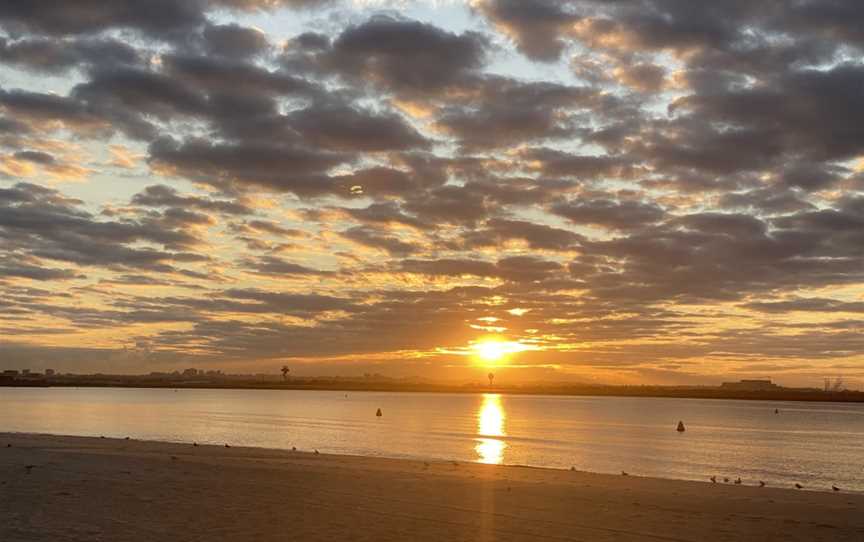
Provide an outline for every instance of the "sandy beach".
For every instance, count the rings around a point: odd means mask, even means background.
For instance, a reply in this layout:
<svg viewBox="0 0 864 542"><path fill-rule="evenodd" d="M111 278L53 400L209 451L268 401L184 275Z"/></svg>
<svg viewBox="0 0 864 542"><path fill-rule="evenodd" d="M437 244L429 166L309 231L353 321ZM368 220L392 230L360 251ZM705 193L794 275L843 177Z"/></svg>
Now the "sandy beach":
<svg viewBox="0 0 864 542"><path fill-rule="evenodd" d="M864 540L864 495L691 482L519 467L342 456L289 451L92 438L4 434L0 436L0 540L7 542L54 541L133 541L297 540L464 541L518 540L619 541L642 540L694 541L777 540Z"/></svg>

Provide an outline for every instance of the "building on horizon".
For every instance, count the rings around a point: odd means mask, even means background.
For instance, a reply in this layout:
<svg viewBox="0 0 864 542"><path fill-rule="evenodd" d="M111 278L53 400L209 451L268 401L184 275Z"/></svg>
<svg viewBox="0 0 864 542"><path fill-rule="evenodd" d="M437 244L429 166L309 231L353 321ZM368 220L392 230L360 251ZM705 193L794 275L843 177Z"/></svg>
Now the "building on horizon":
<svg viewBox="0 0 864 542"><path fill-rule="evenodd" d="M736 382L723 382L720 387L726 390L741 391L774 391L779 390L782 388L775 384L769 379L746 379Z"/></svg>

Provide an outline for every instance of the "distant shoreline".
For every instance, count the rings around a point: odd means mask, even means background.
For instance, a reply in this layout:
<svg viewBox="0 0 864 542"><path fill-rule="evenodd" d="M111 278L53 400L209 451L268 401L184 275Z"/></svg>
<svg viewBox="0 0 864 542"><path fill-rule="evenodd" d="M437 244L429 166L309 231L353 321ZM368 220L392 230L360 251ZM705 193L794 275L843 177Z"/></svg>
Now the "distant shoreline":
<svg viewBox="0 0 864 542"><path fill-rule="evenodd" d="M773 391L732 391L716 387L693 388L687 387L643 386L531 386L520 387L464 385L424 384L344 381L320 379L316 380L279 382L242 381L222 382L150 381L140 378L107 377L99 380L21 380L0 382L0 387L23 387L28 388L65 387L168 389L214 389L322 391L355 392L446 393L495 393L515 395L639 397L773 401L864 403L864 392L856 391L829 392L788 388Z"/></svg>

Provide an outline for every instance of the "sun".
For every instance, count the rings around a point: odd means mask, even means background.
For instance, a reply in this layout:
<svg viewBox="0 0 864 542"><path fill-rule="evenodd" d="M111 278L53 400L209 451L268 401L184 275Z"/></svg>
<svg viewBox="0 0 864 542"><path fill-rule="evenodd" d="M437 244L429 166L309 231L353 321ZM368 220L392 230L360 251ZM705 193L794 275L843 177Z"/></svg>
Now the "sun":
<svg viewBox="0 0 864 542"><path fill-rule="evenodd" d="M499 361L505 357L508 352L506 344L502 341L492 340L485 340L474 344L474 350L480 359L491 362Z"/></svg>
<svg viewBox="0 0 864 542"><path fill-rule="evenodd" d="M477 359L488 364L496 364L501 362L507 358L510 354L521 352L526 350L526 346L518 342L501 340L496 338L485 338L474 342L471 346L473 352Z"/></svg>

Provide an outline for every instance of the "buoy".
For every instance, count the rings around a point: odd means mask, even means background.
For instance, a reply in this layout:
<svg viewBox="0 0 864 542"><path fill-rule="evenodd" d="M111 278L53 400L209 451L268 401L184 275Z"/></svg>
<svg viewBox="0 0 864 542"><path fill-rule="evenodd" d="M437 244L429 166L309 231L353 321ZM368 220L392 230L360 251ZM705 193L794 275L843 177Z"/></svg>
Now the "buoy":
<svg viewBox="0 0 864 542"><path fill-rule="evenodd" d="M679 421L677 428L677 431L680 432L684 432L686 429L683 423L683 421Z"/></svg>
<svg viewBox="0 0 864 542"><path fill-rule="evenodd" d="M382 410L379 407L376 412L376 416L379 417L383 416Z"/></svg>

